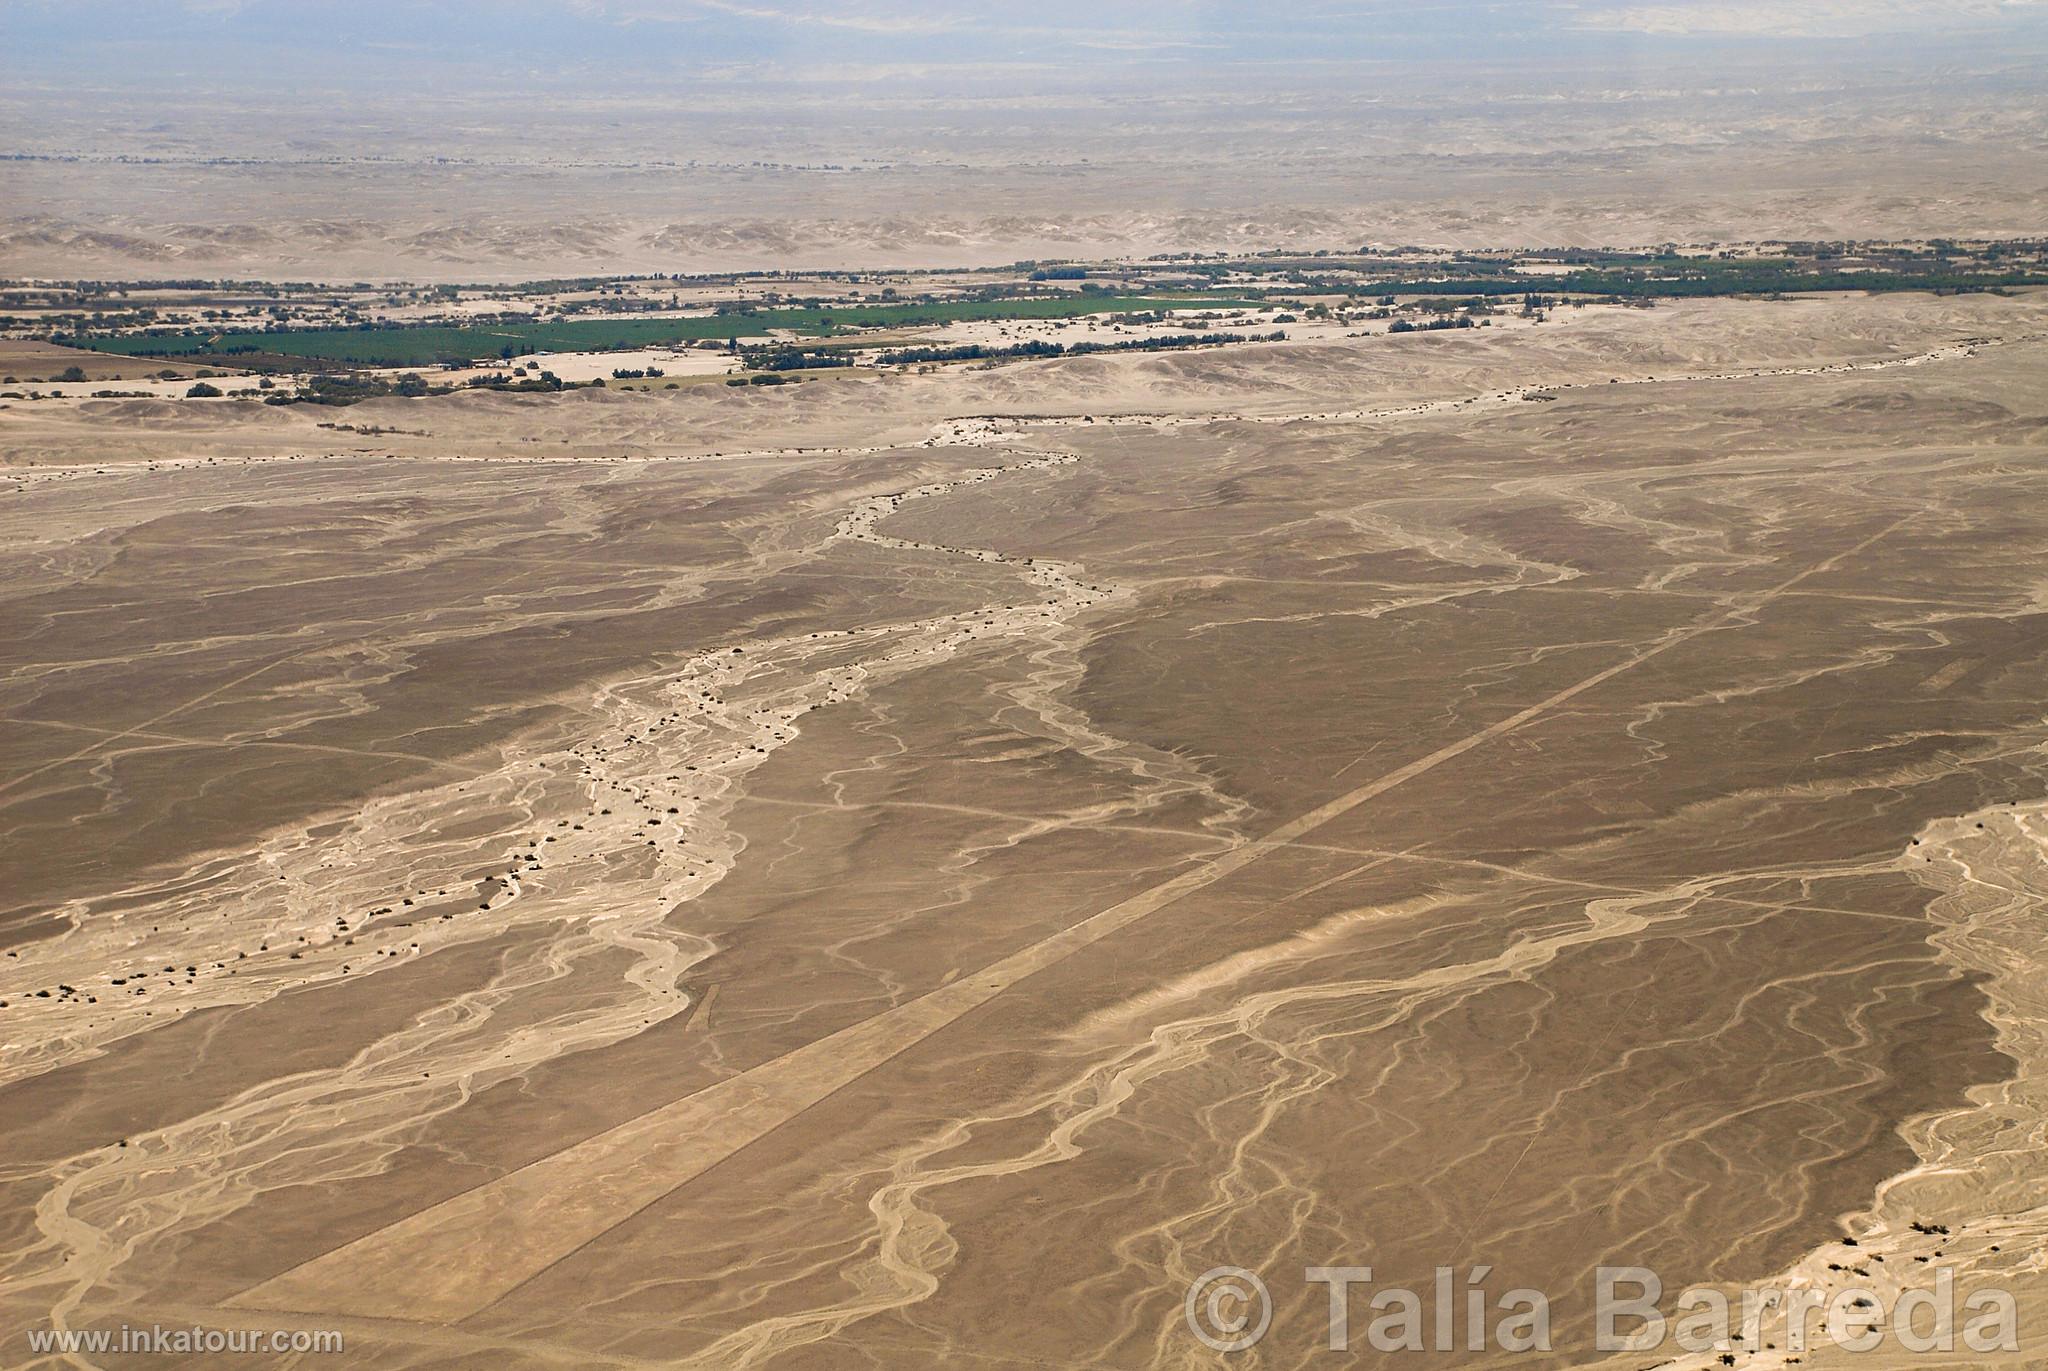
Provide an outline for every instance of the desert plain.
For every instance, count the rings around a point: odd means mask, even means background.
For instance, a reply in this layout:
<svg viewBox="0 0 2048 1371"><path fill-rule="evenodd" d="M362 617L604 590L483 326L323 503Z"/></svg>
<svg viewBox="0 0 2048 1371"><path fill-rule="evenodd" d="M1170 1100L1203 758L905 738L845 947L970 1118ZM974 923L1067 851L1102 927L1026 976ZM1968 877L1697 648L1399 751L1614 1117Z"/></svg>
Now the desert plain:
<svg viewBox="0 0 2048 1371"><path fill-rule="evenodd" d="M1318 1266L1372 1265L1375 1285L1550 1292L1556 1352L1451 1351L1444 1365L1787 1365L1778 1335L1697 1355L1596 1356L1587 1303L1600 1265L1653 1267L1669 1287L1908 1282L1931 1262L2044 1307L2042 900L2048 880L2048 294L2028 291L1595 305L1525 328L837 376L794 387L367 400L340 432L314 408L88 398L0 411L5 887L0 932L0 1311L17 1332L143 1322L340 1330L360 1367L1308 1367L1331 1363ZM1274 1317L1258 1346L1226 1356L1189 1334L1188 1282L1224 1264L1264 1274ZM1799 1365L2035 1365L2048 1331L2023 1320L2017 1353L1804 1353Z"/></svg>

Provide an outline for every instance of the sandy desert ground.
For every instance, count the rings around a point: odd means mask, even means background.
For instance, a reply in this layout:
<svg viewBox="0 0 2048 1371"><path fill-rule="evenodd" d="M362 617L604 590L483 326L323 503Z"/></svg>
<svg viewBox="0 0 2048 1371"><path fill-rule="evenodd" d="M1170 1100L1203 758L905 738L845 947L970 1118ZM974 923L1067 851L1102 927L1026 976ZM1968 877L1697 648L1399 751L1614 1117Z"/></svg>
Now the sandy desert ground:
<svg viewBox="0 0 2048 1371"><path fill-rule="evenodd" d="M334 69L277 92L184 71L169 81L65 80L29 56L0 59L16 78L0 95L0 258L16 276L483 282L600 274L993 266L1016 261L1408 245L1475 249L1793 240L2037 237L2048 205L2048 107L2028 45L1959 49L1830 47L1614 54L1590 67L1538 48L1474 69L1470 33L1426 65L1387 61L1384 43L1428 16L1425 6L1375 27L1371 61L1116 66L1077 52L1053 70L981 69L952 78L903 61L822 81L634 81L585 66L543 99L523 80L506 89L447 88L419 105L426 80L389 82L402 47L380 49L367 88ZM1330 7L1264 12L1254 29L1315 23ZM967 30L1019 18L1002 6Z"/></svg>
<svg viewBox="0 0 2048 1371"><path fill-rule="evenodd" d="M156 400L64 401L0 410L5 580L0 1001L0 1362L29 1365L22 1329L163 1322L343 1330L360 1367L1306 1367L1331 1363L1314 1265L1373 1265L1379 1284L1426 1288L1439 1265L1553 1293L1557 1356L1447 1355L1444 1365L1586 1364L1594 1267L1654 1266L1669 1285L1910 1280L1924 1256L2048 1311L2043 898L2048 874L2048 295L1718 301L1564 312L1542 327L841 378L777 391L467 395L331 412ZM1187 1333L1180 1303L1191 1276L1228 1263L1267 1277L1274 1326L1257 1348L1224 1359ZM2039 1364L2048 1324L2024 1323L2021 1353L1909 1359L1917 1367ZM1784 1348L1731 1348L1742 1367L1785 1365ZM1892 1365L1885 1352L1801 1364Z"/></svg>
<svg viewBox="0 0 2048 1371"><path fill-rule="evenodd" d="M4 163L0 178L13 212L0 216L0 260L33 277L345 279L480 282L560 275L997 265L1024 260L1420 244L1471 249L1803 239L2037 236L2048 199L2035 130L1981 147L1908 138L1843 159L1831 140L1820 153L1789 154L1777 145L1612 154L1504 153L1466 158L1315 159L1266 147L1199 156L1176 145L1173 174L1128 159L1055 169L909 168L851 174L518 165L477 169L452 182L437 166ZM1185 204L1187 177L1230 190L1226 207Z"/></svg>

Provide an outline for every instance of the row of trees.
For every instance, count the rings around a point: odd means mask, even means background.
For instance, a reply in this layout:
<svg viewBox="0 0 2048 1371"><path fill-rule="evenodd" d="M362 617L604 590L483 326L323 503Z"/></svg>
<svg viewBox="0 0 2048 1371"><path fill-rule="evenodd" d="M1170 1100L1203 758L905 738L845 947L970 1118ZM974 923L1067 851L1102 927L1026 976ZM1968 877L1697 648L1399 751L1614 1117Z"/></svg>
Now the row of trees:
<svg viewBox="0 0 2048 1371"><path fill-rule="evenodd" d="M1011 358L1041 358L1123 352L1175 350L1235 343L1284 341L1286 332L1277 330L1270 333L1253 335L1230 333L1182 334L1104 342L1084 341L1067 345L1038 339L1003 348L977 344L942 347L915 347L882 352L876 360L887 365Z"/></svg>

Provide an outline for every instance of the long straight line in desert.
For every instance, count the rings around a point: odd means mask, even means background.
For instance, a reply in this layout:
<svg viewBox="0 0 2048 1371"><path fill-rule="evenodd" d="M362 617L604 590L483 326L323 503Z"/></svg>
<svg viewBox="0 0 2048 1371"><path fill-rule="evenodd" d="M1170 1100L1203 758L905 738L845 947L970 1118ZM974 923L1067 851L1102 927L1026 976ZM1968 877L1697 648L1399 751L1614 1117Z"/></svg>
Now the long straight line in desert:
<svg viewBox="0 0 2048 1371"><path fill-rule="evenodd" d="M1017 983L1117 931L1291 844L1370 800L1504 735L1685 642L1750 616L1780 595L1872 546L1914 517L1908 514L1853 545L1702 620L1672 630L1622 659L1510 715L1389 772L965 977L611 1128L363 1236L243 1291L229 1302L235 1306L446 1323L472 1316L646 1207Z"/></svg>

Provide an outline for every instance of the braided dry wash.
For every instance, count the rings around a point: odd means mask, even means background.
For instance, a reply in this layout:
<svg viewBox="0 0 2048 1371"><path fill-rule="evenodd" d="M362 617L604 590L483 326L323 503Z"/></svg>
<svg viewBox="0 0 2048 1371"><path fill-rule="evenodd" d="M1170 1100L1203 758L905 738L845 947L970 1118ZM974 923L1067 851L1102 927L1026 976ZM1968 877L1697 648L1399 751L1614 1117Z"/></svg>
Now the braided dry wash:
<svg viewBox="0 0 2048 1371"><path fill-rule="evenodd" d="M916 440L529 458L423 452L21 473L15 501L47 500L39 575L91 585L145 545L92 524L95 508L203 522L317 507L321 577L364 537L397 574L427 576L457 549L479 580L428 613L343 604L328 629L164 638L162 657L239 645L239 665L92 729L58 720L0 798L24 805L77 773L119 805L132 756L224 743L310 768L376 760L406 781L57 904L63 929L0 963L9 1088L102 1078L174 1024L224 1086L118 1137L55 1134L0 1165L21 1221L0 1268L0 1303L67 1327L158 1309L225 1324L348 1326L368 1364L427 1365L464 1354L516 1365L1205 1364L1178 1321L1178 1290L1220 1260L1273 1271L1308 1261L1500 1262L1575 1282L1595 1256L1670 1258L1687 1279L1840 1281L1843 1247L1814 1245L1838 1214L1888 1278L1939 1248L1965 1283L2026 1278L2040 1223L2039 1101L2042 710L2027 669L2039 645L2039 318L2019 301L2005 327L1845 360L1494 382L1407 404L949 419ZM418 663L467 644L532 681L482 747L440 747L432 720L353 748L305 725L374 718ZM696 614L745 594L726 619L577 673L550 655L631 615ZM212 1058L244 1013L320 1004L331 1056ZM1283 1288L1275 1335L1246 1365L1314 1364L1303 1318L1325 1292ZM1989 1019L1997 1039L1922 1069L1885 1051ZM105 665L84 652L12 677L46 699ZM464 1130L479 1114L527 1109L533 1136L495 1151ZM301 1202L306 1229L225 1259L257 1219ZM1147 375L1176 361L1058 364L1046 376ZM1751 1079L1691 1082L1701 1062L1748 1053ZM434 481L480 483L475 504L442 516ZM248 699L264 712L223 736L220 709ZM1727 1176L1756 1172L1754 1202L1728 1198ZM1057 1232L1067 1269L1027 1263ZM1024 1291L1057 1304L1009 1324ZM644 422L623 402L590 422Z"/></svg>
<svg viewBox="0 0 2048 1371"><path fill-rule="evenodd" d="M264 997L290 985L374 972L449 944L537 932L485 987L448 1003L334 1071L279 1081L118 1149L85 1154L57 1170L38 1216L44 1240L14 1256L2 1291L13 1296L59 1285L58 1320L153 1237L232 1210L263 1188L377 1172L402 1137L492 1084L690 1011L693 999L677 987L716 945L671 925L667 914L730 871L744 842L724 822L744 777L799 734L803 716L994 638L1019 642L1039 665L1013 695L1067 746L1092 756L1117 755L1144 787L1131 804L1097 806L1064 822L1104 822L1209 782L1171 757L1145 757L1096 732L1058 697L1080 670L1068 621L1118 595L1059 562L927 544L877 533L875 525L907 503L1076 460L1051 451L859 502L835 525L830 539L985 562L1013 573L1023 602L861 630L805 633L697 654L651 676L605 683L586 704L573 735L529 737L513 756L444 784L375 801L343 822L280 835L254 854L213 857L198 867L109 898L119 915L72 909L72 931L44 950L34 974L85 984L110 965L166 966L152 1005L172 1015ZM15 1080L52 1070L144 1025L108 1017L96 999L72 996L38 1017L39 1037L10 1040L6 1071ZM264 952L289 947L290 969L271 964L266 975L175 978L188 962L225 973L219 921ZM494 855L504 870L468 890L433 884ZM499 1027L499 1006L538 999L560 1003L552 1014ZM385 902L356 924L330 913ZM816 546L777 559L784 566L821 554Z"/></svg>
<svg viewBox="0 0 2048 1371"><path fill-rule="evenodd" d="M1730 1351L1742 1353L1744 1364L1774 1371L1812 1358L1795 1350L1787 1329L1787 1308L1801 1291L1821 1302L1805 1310L1807 1348L1827 1343L1825 1302L1850 1289L1890 1316L1909 1291L1935 1292L1938 1272L1954 1280L1948 1345L1969 1356L1955 1336L1968 1323L1963 1305L1974 1293L2033 1289L2048 1241L2048 1178L2038 1162L2048 1135L2048 934L2048 805L2012 803L1937 822L1921 833L1896 864L1937 892L1929 907L1935 944L1953 966L1981 979L2000 1050L2014 1062L2010 1078L1973 1089L1966 1104L1913 1118L1903 1128L1918 1163L1879 1184L1872 1206L1847 1218L1848 1242L1831 1242L1749 1289L1758 1314L1745 1349L1740 1329L1714 1349L1659 1363L1670 1371L1706 1371ZM1921 1360L1889 1339L1861 1362L1909 1366ZM1930 1338L1937 1327L1932 1311L1920 1315L1914 1331ZM1987 1341L1997 1306L1986 1304ZM1726 1292L1738 1310L1745 1290Z"/></svg>

